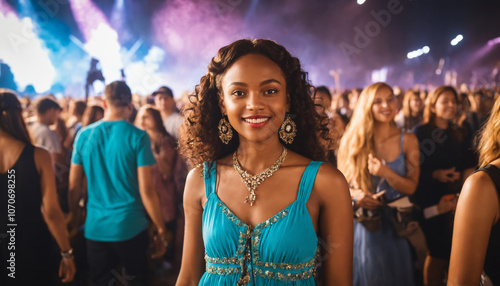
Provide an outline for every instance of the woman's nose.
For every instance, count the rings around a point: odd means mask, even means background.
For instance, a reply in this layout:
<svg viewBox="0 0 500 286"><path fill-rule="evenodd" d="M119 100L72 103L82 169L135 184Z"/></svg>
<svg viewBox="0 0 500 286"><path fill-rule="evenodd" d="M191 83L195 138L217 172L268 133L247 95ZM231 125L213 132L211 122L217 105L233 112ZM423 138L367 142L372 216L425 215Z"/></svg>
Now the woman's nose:
<svg viewBox="0 0 500 286"><path fill-rule="evenodd" d="M264 105L263 103L263 99L261 95L255 92L251 92L248 97L247 105L247 109L252 110L258 110L263 109Z"/></svg>

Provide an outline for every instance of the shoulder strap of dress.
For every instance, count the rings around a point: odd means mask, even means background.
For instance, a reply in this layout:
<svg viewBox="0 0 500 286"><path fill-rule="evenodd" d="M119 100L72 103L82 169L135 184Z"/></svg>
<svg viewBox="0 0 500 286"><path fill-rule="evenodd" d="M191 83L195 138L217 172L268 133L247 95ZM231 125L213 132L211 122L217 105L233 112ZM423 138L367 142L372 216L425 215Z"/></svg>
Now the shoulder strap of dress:
<svg viewBox="0 0 500 286"><path fill-rule="evenodd" d="M489 164L484 167L478 169L476 172L480 171L484 171L485 172L490 176L494 183L498 194L499 194L499 200L500 198L500 170L498 167Z"/></svg>
<svg viewBox="0 0 500 286"><path fill-rule="evenodd" d="M27 160L27 162L32 162L34 166L36 166L34 154L35 146L31 144L26 144L18 159L18 161L25 160Z"/></svg>
<svg viewBox="0 0 500 286"><path fill-rule="evenodd" d="M402 129L400 143L401 153L404 153L403 147L404 141L404 137L405 131L403 130Z"/></svg>
<svg viewBox="0 0 500 286"><path fill-rule="evenodd" d="M18 164L22 164L27 170L25 171L29 172L33 170L36 173L38 173L36 165L35 157L34 156L35 146L31 144L26 144L18 159L17 160L16 165Z"/></svg>
<svg viewBox="0 0 500 286"><path fill-rule="evenodd" d="M311 161L304 171L300 184L298 193L298 197L297 199L305 203L308 201L318 170L320 166L323 162L319 161Z"/></svg>
<svg viewBox="0 0 500 286"><path fill-rule="evenodd" d="M215 192L216 182L216 163L214 162L204 162L203 165L204 169L203 170L205 186L206 197L208 198L209 196Z"/></svg>
<svg viewBox="0 0 500 286"><path fill-rule="evenodd" d="M31 144L26 144L26 145L23 151L22 152L22 153L26 152L28 155L32 154L30 155L34 155L35 146Z"/></svg>

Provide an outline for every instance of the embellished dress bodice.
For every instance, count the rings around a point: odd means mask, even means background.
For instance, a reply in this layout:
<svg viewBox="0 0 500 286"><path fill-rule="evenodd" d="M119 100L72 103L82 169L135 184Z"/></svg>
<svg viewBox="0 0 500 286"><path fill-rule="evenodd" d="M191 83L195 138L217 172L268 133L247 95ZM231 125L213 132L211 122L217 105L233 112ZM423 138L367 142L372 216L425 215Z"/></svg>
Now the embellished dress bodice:
<svg viewBox="0 0 500 286"><path fill-rule="evenodd" d="M265 221L253 227L244 223L220 200L215 192L216 186L216 163L205 163L204 168L205 186L207 198L203 214L203 237L205 249L206 270L198 285L317 285L315 278L316 270L316 256L318 252L318 239L306 206L318 169L322 162L312 161L307 167L301 179L297 199L284 209Z"/></svg>

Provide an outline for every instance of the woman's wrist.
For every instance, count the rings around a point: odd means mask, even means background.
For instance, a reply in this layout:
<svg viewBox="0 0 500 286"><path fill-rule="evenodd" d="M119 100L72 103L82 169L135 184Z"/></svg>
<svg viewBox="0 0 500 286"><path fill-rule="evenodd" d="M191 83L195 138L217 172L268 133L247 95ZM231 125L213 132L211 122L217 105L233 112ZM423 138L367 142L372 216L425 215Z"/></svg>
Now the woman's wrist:
<svg viewBox="0 0 500 286"><path fill-rule="evenodd" d="M163 229L160 233L160 230L158 230L158 231L154 238L155 241L161 241L162 244L166 247L168 245L168 241L166 237L166 233Z"/></svg>
<svg viewBox="0 0 500 286"><path fill-rule="evenodd" d="M382 164L381 168L380 177L382 179L387 179L387 178L389 174L387 173L391 171L391 170L387 165L383 164Z"/></svg>
<svg viewBox="0 0 500 286"><path fill-rule="evenodd" d="M63 251L60 252L62 258L67 259L73 259L74 257L73 249L71 247L69 250Z"/></svg>

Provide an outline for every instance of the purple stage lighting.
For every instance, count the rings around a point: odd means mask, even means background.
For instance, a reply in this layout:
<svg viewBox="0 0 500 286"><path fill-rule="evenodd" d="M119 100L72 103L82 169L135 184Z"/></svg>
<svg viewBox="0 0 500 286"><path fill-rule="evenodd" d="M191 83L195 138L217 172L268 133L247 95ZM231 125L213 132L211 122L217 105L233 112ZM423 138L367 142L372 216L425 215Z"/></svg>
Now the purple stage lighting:
<svg viewBox="0 0 500 286"><path fill-rule="evenodd" d="M92 35L92 31L97 29L101 23L110 26L103 12L90 0L70 0L69 2L76 22L85 39L85 41L89 41Z"/></svg>

